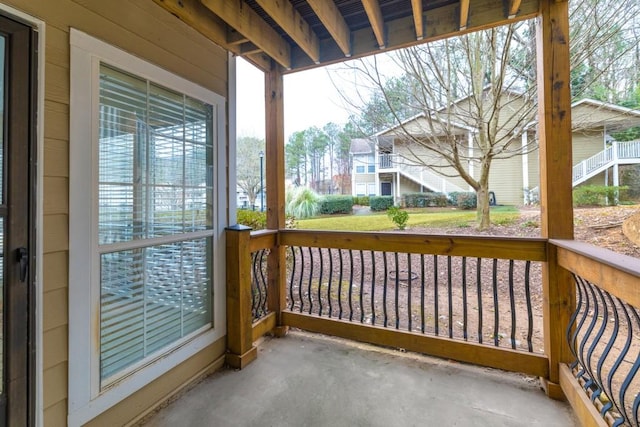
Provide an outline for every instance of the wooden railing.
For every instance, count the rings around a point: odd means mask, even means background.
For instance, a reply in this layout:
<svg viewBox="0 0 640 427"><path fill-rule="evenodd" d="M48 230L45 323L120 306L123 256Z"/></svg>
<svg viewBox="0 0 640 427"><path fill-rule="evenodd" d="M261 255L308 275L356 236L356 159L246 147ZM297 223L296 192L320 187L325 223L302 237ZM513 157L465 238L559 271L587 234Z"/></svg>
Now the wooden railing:
<svg viewBox="0 0 640 427"><path fill-rule="evenodd" d="M640 420L640 260L582 243L573 241L551 240L551 244L557 247L557 259L560 266L572 273L576 283L576 308L567 329L567 339L574 359L573 363L561 367L560 385L583 424L591 423L639 426Z"/></svg>
<svg viewBox="0 0 640 427"><path fill-rule="evenodd" d="M640 380L640 261L574 241L485 237L416 235L401 233L377 233L286 230L250 232L248 228L232 227L227 230L227 274L228 363L240 369L255 358L254 341L265 333L290 327L492 367L541 376L550 396L559 396L551 387L557 387L570 401L582 422L638 425ZM558 277L573 277L575 283L564 279L557 283L557 289L541 286L540 265L545 262L552 265ZM553 375L559 369L559 385L555 386ZM277 277L270 273L273 268L279 272Z"/></svg>

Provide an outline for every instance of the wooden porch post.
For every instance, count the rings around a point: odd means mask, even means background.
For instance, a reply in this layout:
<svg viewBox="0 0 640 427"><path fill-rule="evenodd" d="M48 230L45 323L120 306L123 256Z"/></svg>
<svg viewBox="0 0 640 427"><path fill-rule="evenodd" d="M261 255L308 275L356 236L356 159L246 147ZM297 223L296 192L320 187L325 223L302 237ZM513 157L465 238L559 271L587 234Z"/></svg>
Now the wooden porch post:
<svg viewBox="0 0 640 427"><path fill-rule="evenodd" d="M251 254L249 248L249 244L251 228L241 225L234 225L226 229L227 274L226 287L227 310L226 314L227 320L227 346L226 363L233 368L241 369L257 358L257 349L252 342L251 279Z"/></svg>
<svg viewBox="0 0 640 427"><path fill-rule="evenodd" d="M568 0L564 0L541 0L537 29L537 63L539 119L541 231L544 238L573 239L572 178L572 149ZM543 303L545 351L549 359L549 378L542 381L549 397L562 398L563 394L559 386L559 365L570 361L570 351L565 336L565 331L575 304L575 289L569 273L558 266L555 248L548 244L548 260L543 266Z"/></svg>
<svg viewBox="0 0 640 427"><path fill-rule="evenodd" d="M271 70L265 76L266 132L266 166L267 214L267 229L277 230L285 228L285 167L283 93L283 80L282 67L272 60ZM287 327L283 325L281 314L286 305L286 294L284 289L286 277L285 258L285 248L278 243L275 248L271 250L268 260L268 309L276 314L276 326L274 332L278 337L286 333Z"/></svg>

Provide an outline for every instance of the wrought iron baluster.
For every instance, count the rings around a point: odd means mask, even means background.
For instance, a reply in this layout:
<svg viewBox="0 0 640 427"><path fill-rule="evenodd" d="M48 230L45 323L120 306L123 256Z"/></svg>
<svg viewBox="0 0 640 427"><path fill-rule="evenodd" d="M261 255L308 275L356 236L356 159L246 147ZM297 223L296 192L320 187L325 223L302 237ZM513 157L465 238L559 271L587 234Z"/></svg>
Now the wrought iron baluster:
<svg viewBox="0 0 640 427"><path fill-rule="evenodd" d="M511 347L512 349L516 349L516 310L515 306L514 283L514 260L509 260L509 276L508 280L509 288L509 294L511 317L511 335L510 333Z"/></svg>

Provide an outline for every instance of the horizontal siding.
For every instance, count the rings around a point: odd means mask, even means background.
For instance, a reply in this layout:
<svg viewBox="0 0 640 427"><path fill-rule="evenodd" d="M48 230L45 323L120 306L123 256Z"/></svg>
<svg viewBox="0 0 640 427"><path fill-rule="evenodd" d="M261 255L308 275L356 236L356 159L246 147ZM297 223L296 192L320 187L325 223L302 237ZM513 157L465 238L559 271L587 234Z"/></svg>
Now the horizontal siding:
<svg viewBox="0 0 640 427"><path fill-rule="evenodd" d="M150 0L54 0L0 0L4 3L44 21L46 25L45 55L44 158L40 163L44 174L44 202L43 246L44 328L43 344L44 420L45 426L65 426L67 418L67 347L68 227L69 129L69 106L70 58L69 35L70 28L76 28L142 58L226 97L227 87L227 53ZM180 386L189 376L171 375L163 384L163 392L159 394L147 389L136 394L135 404L129 404L109 412L111 418L102 416L103 425L120 425L158 401L159 395ZM201 369L225 351L223 343L187 363L191 373Z"/></svg>
<svg viewBox="0 0 640 427"><path fill-rule="evenodd" d="M498 203L509 205L521 205L523 200L522 197L523 192L522 177L522 158L519 156L507 159L496 159L491 164L489 180L489 190L494 192Z"/></svg>
<svg viewBox="0 0 640 427"><path fill-rule="evenodd" d="M604 149L602 132L574 132L573 136L572 153L572 166L600 152Z"/></svg>

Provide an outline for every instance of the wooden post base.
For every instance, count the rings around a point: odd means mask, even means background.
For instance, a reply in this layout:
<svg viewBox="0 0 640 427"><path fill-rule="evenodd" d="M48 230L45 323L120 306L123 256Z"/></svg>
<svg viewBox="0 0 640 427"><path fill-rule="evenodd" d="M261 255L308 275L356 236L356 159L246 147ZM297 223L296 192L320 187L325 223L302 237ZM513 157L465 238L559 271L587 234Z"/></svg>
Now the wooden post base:
<svg viewBox="0 0 640 427"><path fill-rule="evenodd" d="M274 337L280 338L284 337L288 333L289 327L290 326L277 326L273 328L272 333Z"/></svg>
<svg viewBox="0 0 640 427"><path fill-rule="evenodd" d="M540 378L541 384L546 395L550 398L561 401L565 401L566 397L559 383L554 383L544 378Z"/></svg>
<svg viewBox="0 0 640 427"><path fill-rule="evenodd" d="M257 347L252 346L248 351L241 355L230 353L225 354L225 360L226 364L232 368L237 369L242 369L248 365L252 362L257 358Z"/></svg>

